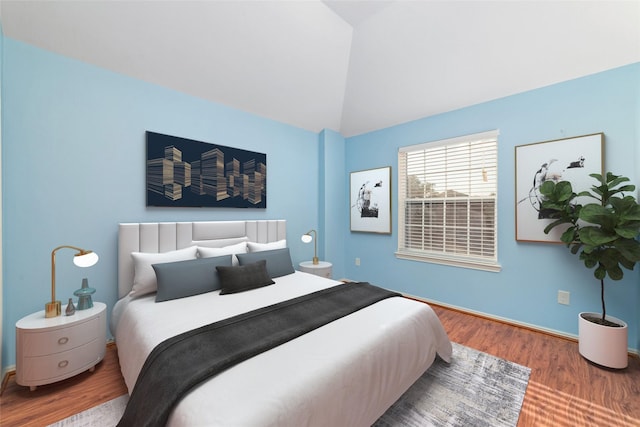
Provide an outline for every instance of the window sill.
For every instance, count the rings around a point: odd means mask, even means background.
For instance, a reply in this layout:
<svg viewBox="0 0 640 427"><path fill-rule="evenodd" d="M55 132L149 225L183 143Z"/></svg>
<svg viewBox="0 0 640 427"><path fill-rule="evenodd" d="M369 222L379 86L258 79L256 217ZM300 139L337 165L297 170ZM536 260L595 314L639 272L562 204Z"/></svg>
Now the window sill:
<svg viewBox="0 0 640 427"><path fill-rule="evenodd" d="M394 254L397 258L401 259L445 265L464 268L473 269L491 272L501 272L501 266L497 261L477 260L459 257L447 256L447 257L419 252L398 251Z"/></svg>

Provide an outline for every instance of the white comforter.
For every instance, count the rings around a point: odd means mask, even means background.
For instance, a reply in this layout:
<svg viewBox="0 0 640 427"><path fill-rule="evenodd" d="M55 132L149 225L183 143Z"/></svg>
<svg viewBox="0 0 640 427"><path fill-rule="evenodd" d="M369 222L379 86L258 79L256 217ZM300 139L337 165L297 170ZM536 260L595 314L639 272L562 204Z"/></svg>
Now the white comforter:
<svg viewBox="0 0 640 427"><path fill-rule="evenodd" d="M436 353L447 362L451 356L451 344L438 318L427 304L398 297L384 300L239 364L195 388L177 405L169 419L168 426L293 426L369 426L387 410L434 361ZM276 285L236 294L219 296L219 291L155 304L155 294L135 299L123 298L114 307L111 327L116 339L120 365L127 387L131 391L147 356L155 346L167 338L197 327L264 306L272 304L341 283L302 272L276 278Z"/></svg>

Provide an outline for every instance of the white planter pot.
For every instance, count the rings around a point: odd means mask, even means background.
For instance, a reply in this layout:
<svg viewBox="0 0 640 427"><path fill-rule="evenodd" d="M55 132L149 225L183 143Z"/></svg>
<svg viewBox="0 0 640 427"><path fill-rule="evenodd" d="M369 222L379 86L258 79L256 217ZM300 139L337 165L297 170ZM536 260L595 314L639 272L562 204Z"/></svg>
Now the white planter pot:
<svg viewBox="0 0 640 427"><path fill-rule="evenodd" d="M628 367L628 325L623 321L611 316L606 316L607 321L608 320L624 326L620 327L613 327L605 326L585 320L582 315L593 315L598 317L602 314L594 313L580 313L578 317L579 319L579 353L588 360L602 366L617 369L622 369Z"/></svg>

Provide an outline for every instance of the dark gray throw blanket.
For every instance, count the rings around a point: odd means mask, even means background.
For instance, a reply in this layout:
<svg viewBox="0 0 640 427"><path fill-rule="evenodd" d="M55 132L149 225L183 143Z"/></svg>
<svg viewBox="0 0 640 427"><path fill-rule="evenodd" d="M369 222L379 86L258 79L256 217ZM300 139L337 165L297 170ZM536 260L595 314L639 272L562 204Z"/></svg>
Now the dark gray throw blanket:
<svg viewBox="0 0 640 427"><path fill-rule="evenodd" d="M168 339L152 350L139 375L122 418L118 427L164 426L172 409L188 391L205 380L241 362L381 300L401 295L363 282L340 285L319 291L207 325Z"/></svg>

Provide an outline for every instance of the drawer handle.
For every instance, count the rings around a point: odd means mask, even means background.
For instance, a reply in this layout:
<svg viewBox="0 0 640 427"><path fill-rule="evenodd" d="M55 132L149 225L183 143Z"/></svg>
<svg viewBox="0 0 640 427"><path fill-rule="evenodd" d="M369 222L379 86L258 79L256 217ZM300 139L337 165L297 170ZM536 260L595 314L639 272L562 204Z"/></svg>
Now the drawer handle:
<svg viewBox="0 0 640 427"><path fill-rule="evenodd" d="M58 366L59 368L63 368L67 367L69 363L68 360L64 360L60 362L59 361Z"/></svg>
<svg viewBox="0 0 640 427"><path fill-rule="evenodd" d="M68 343L69 339L68 337L63 337L58 340L58 344L63 345Z"/></svg>

